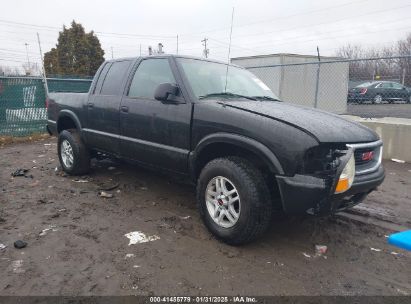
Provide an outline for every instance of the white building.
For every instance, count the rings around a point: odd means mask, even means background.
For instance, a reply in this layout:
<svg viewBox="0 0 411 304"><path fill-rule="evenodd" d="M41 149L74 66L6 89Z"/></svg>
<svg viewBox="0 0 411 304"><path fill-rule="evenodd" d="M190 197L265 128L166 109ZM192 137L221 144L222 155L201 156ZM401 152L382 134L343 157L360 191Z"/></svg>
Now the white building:
<svg viewBox="0 0 411 304"><path fill-rule="evenodd" d="M245 67L262 80L281 100L311 107L315 107L332 112L340 114L345 113L347 109L347 98L349 74L349 62L329 62L342 59L334 57L320 57L322 63L318 65L318 57L309 55L283 54L272 54L270 55L264 55L232 58L231 63ZM317 88L317 78L319 79Z"/></svg>

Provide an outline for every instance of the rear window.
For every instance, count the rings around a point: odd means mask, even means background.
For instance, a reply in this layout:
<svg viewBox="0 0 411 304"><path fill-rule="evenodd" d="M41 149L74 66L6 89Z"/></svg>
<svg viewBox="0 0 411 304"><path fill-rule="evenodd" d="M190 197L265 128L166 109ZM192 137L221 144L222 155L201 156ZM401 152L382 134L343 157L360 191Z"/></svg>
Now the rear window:
<svg viewBox="0 0 411 304"><path fill-rule="evenodd" d="M130 64L129 60L125 61L120 61L112 63L112 64L105 78L100 94L103 95L120 95L121 93L120 91L122 86L125 75Z"/></svg>
<svg viewBox="0 0 411 304"><path fill-rule="evenodd" d="M96 84L94 89L93 94L99 93L100 89L101 91L101 86L105 78L105 76L111 64L110 63L106 63L99 75L99 77Z"/></svg>

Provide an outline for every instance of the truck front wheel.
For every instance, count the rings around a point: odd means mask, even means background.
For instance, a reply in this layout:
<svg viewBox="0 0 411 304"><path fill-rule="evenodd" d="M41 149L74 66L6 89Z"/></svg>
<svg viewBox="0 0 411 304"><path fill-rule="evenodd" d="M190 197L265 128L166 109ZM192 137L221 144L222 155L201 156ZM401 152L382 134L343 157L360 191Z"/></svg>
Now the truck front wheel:
<svg viewBox="0 0 411 304"><path fill-rule="evenodd" d="M269 190L261 172L248 161L238 157L228 157L215 159L208 163L202 171L199 177L197 185L197 200L200 213L203 220L206 226L216 237L225 242L232 245L238 245L250 242L257 238L265 232L269 226L272 212L272 204Z"/></svg>
<svg viewBox="0 0 411 304"><path fill-rule="evenodd" d="M72 129L70 130L64 130L59 134L58 141L58 152L60 163L64 171L72 175L80 175L84 174L88 172L90 167L90 155L88 151L77 130Z"/></svg>

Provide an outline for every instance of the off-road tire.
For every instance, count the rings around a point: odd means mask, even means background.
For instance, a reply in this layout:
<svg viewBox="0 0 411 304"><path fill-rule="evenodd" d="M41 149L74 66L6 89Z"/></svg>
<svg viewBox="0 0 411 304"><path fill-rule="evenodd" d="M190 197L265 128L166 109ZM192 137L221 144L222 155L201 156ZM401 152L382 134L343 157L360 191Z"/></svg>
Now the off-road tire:
<svg viewBox="0 0 411 304"><path fill-rule="evenodd" d="M226 243L232 245L239 245L251 242L259 237L266 231L270 224L273 207L270 197L270 192L261 172L248 161L238 157L228 157L211 160L202 170L197 183L197 202L200 214L206 226L214 236ZM222 176L227 178L233 182L239 193L241 204L241 211L238 220L235 225L229 228L223 228L213 221L207 209L205 194L209 181L218 176Z"/></svg>
<svg viewBox="0 0 411 304"><path fill-rule="evenodd" d="M61 166L63 170L67 173L71 175L82 175L88 173L90 168L90 154L86 146L82 140L80 135L78 131L74 129L70 129L61 131L58 137L58 154ZM61 151L62 141L67 140L70 144L72 148L73 154L73 164L71 167L67 167L64 163L62 159Z"/></svg>

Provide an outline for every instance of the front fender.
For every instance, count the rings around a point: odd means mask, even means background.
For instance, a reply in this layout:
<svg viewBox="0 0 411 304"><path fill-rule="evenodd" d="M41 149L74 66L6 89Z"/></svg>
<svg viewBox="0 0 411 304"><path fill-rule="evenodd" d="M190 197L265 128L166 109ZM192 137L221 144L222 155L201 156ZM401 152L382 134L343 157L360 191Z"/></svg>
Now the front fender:
<svg viewBox="0 0 411 304"><path fill-rule="evenodd" d="M199 141L194 150L190 154L189 158L190 166L190 170L193 177L195 174L195 164L198 157L205 148L211 144L220 143L227 143L235 145L240 148L248 150L254 153L263 159L269 166L271 171L276 174L283 175L284 171L278 159L272 151L267 147L261 143L251 138L240 135L230 133L221 132L208 135Z"/></svg>

